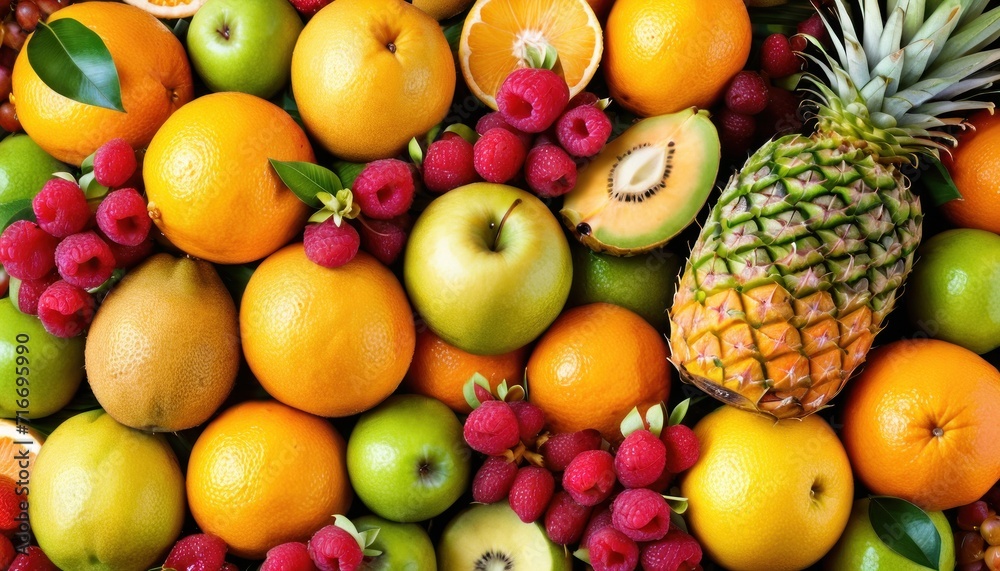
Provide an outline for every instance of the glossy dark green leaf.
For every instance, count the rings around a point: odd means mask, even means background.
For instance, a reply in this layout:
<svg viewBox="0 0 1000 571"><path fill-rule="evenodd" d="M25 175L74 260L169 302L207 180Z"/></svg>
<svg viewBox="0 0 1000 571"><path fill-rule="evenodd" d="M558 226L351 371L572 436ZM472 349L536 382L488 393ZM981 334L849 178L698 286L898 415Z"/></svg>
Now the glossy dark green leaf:
<svg viewBox="0 0 1000 571"><path fill-rule="evenodd" d="M938 571L942 544L942 538L932 520L922 509L908 501L893 497L879 496L870 498L868 513L870 521L878 537L891 549L900 555L919 565Z"/></svg>
<svg viewBox="0 0 1000 571"><path fill-rule="evenodd" d="M353 163L345 161L336 161L333 165L333 170L338 176L345 188L352 188L355 180L362 170L366 167L366 163Z"/></svg>
<svg viewBox="0 0 1000 571"><path fill-rule="evenodd" d="M31 204L31 199L22 199L0 204L0 231L4 230L11 224L19 220L34 220L34 215Z"/></svg>
<svg viewBox="0 0 1000 571"><path fill-rule="evenodd" d="M961 199L962 197L949 172L939 160L932 159L928 159L931 168L923 172L919 180L923 185L928 195L935 206L939 206L952 200Z"/></svg>
<svg viewBox="0 0 1000 571"><path fill-rule="evenodd" d="M323 206L316 194L326 192L334 195L343 188L339 177L332 171L316 164L305 162L287 162L269 159L271 164L284 184L303 202L313 208L319 208Z"/></svg>
<svg viewBox="0 0 1000 571"><path fill-rule="evenodd" d="M239 307L244 292L252 275L256 268L248 265L218 265L215 266L220 278L232 296L237 307Z"/></svg>
<svg viewBox="0 0 1000 571"><path fill-rule="evenodd" d="M299 125L299 126L304 128L304 124L301 118L291 87L289 86L282 94L277 104L289 114Z"/></svg>
<svg viewBox="0 0 1000 571"><path fill-rule="evenodd" d="M122 101L119 78L113 59L102 39L94 32L79 22L70 18L64 18L48 24L40 22L26 47L28 59L33 69L47 86L60 95L84 104L125 112Z"/></svg>

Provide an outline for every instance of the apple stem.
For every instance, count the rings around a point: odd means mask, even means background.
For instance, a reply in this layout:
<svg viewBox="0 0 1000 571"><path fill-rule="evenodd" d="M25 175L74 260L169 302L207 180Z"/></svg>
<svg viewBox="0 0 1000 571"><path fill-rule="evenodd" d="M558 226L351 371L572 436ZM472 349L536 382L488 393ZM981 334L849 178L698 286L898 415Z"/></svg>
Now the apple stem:
<svg viewBox="0 0 1000 571"><path fill-rule="evenodd" d="M523 199L517 198L508 209L497 226L497 229L491 250L496 251L502 230L506 221L512 212L522 201Z"/></svg>

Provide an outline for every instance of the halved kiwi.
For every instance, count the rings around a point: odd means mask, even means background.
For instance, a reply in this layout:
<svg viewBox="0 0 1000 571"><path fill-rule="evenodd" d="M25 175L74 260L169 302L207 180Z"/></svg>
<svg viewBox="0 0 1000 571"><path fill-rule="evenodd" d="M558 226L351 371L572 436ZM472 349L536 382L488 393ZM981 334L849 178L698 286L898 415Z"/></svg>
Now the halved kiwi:
<svg viewBox="0 0 1000 571"><path fill-rule="evenodd" d="M649 251L666 243L691 223L704 205L714 185L720 164L720 144L718 134L706 111L692 108L677 113L644 119L626 130L580 171L575 189L567 194L560 214L564 222L579 240L595 251L621 255L630 255Z"/></svg>
<svg viewBox="0 0 1000 571"><path fill-rule="evenodd" d="M570 571L572 566L568 552L562 547L549 540L543 527L538 523L524 524L511 509L507 501L487 505L477 504L460 513L445 527L438 550L438 571Z"/></svg>

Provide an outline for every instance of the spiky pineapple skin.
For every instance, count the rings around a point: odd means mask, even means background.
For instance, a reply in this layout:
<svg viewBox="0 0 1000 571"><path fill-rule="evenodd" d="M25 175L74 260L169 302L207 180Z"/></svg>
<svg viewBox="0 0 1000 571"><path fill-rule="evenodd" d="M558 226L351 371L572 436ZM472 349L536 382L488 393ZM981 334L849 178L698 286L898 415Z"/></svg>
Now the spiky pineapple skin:
<svg viewBox="0 0 1000 571"><path fill-rule="evenodd" d="M671 308L671 358L683 379L728 404L780 418L801 418L822 409L837 395L866 355L897 298L899 289L910 270L920 241L922 216L918 197L909 189L909 182L892 161L881 161L873 146L822 131L810 137L791 135L762 146L730 181L715 204L690 255Z"/></svg>

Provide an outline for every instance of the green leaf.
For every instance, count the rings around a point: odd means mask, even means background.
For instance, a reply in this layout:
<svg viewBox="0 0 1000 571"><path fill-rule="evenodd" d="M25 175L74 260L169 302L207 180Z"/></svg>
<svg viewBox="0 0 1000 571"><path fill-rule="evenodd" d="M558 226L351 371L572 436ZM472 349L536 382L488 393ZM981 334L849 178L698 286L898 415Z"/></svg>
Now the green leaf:
<svg viewBox="0 0 1000 571"><path fill-rule="evenodd" d="M672 523L686 533L689 533L686 523L682 515L676 512L672 511L670 513L671 524Z"/></svg>
<svg viewBox="0 0 1000 571"><path fill-rule="evenodd" d="M578 559L589 565L591 562L589 554L589 549L585 548L581 548L573 552L573 556Z"/></svg>
<svg viewBox="0 0 1000 571"><path fill-rule="evenodd" d="M354 163L338 160L333 163L333 170L340 179L345 188L352 188L357 177L364 169L367 165L364 163Z"/></svg>
<svg viewBox="0 0 1000 571"><path fill-rule="evenodd" d="M96 152L92 153L83 160L80 166L81 172L84 174L94 171L94 160Z"/></svg>
<svg viewBox="0 0 1000 571"><path fill-rule="evenodd" d="M663 495L664 499L667 500L669 506L672 512L681 515L685 513L689 506L689 502L687 498L679 496L667 495ZM676 493L680 491L675 488L671 489L671 493Z"/></svg>
<svg viewBox="0 0 1000 571"><path fill-rule="evenodd" d="M506 380L502 380L500 384L497 387L496 394L501 401L505 401L508 391L508 386Z"/></svg>
<svg viewBox="0 0 1000 571"><path fill-rule="evenodd" d="M633 432L644 429L645 425L642 416L637 407L633 407L633 408L624 419L620 422L620 430L623 436L627 436Z"/></svg>
<svg viewBox="0 0 1000 571"><path fill-rule="evenodd" d="M422 163L424 155L422 147L416 137L412 137L408 144L408 153L411 160L415 165L420 166Z"/></svg>
<svg viewBox="0 0 1000 571"><path fill-rule="evenodd" d="M31 199L21 199L5 203L0 206L0 231L5 229L14 222L21 220L34 220L34 216Z"/></svg>
<svg viewBox="0 0 1000 571"><path fill-rule="evenodd" d="M304 124L301 118L291 87L284 91L278 104L283 109L302 127L304 128Z"/></svg>
<svg viewBox="0 0 1000 571"><path fill-rule="evenodd" d="M948 171L940 161L932 158L928 158L933 168L931 168L924 172L920 180L930 197L935 206L939 206L952 200L962 199L961 194Z"/></svg>
<svg viewBox="0 0 1000 571"><path fill-rule="evenodd" d="M90 171L83 175L79 180L79 184L84 193L86 198L89 200L101 198L108 194L110 189L97 182L94 172Z"/></svg>
<svg viewBox="0 0 1000 571"><path fill-rule="evenodd" d="M558 53L555 47L551 45L546 45L542 66L542 68L550 70L554 69L558 59Z"/></svg>
<svg viewBox="0 0 1000 571"><path fill-rule="evenodd" d="M190 25L190 18L185 18L183 19L179 19L175 21L171 29L172 32L182 43L185 42Z"/></svg>
<svg viewBox="0 0 1000 571"><path fill-rule="evenodd" d="M645 415L645 419L651 433L658 437L659 437L664 427L664 407L662 403L657 403L657 404L648 408Z"/></svg>
<svg viewBox="0 0 1000 571"><path fill-rule="evenodd" d="M321 166L312 163L292 161L288 162L269 159L270 163L284 184L303 202L314 209L324 206L317 196L321 191L334 195L343 188L340 180L335 173Z"/></svg>
<svg viewBox="0 0 1000 571"><path fill-rule="evenodd" d="M475 385L478 385L483 388L488 392L491 392L491 388L488 379L477 371L463 386L463 394L467 403L473 409L477 408L482 404L475 393Z"/></svg>
<svg viewBox="0 0 1000 571"><path fill-rule="evenodd" d="M121 112L125 112L122 101L119 76L111 55L100 36L79 22L70 18L64 18L48 24L40 22L26 47L28 60L34 70L46 85L58 94L78 102Z"/></svg>
<svg viewBox="0 0 1000 571"><path fill-rule="evenodd" d="M450 125L444 129L444 132L449 133L454 133L460 136L471 144L475 144L479 138L479 134L475 130L464 124L460 123Z"/></svg>
<svg viewBox="0 0 1000 571"><path fill-rule="evenodd" d="M678 425L682 422L688 411L692 400L688 398L679 403L673 410L670 415L668 421L668 426Z"/></svg>
<svg viewBox="0 0 1000 571"><path fill-rule="evenodd" d="M462 32L464 25L464 20L447 26L442 28L443 33L452 51L458 51Z"/></svg>
<svg viewBox="0 0 1000 571"><path fill-rule="evenodd" d="M883 496L871 497L868 512L869 519L878 537L892 550L917 564L938 571L943 539L928 514L914 504L902 499Z"/></svg>
<svg viewBox="0 0 1000 571"><path fill-rule="evenodd" d="M244 292L250 279L256 268L246 265L215 265L216 271L233 298L237 307L239 307Z"/></svg>

